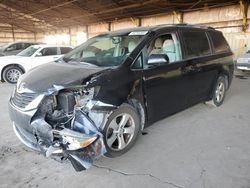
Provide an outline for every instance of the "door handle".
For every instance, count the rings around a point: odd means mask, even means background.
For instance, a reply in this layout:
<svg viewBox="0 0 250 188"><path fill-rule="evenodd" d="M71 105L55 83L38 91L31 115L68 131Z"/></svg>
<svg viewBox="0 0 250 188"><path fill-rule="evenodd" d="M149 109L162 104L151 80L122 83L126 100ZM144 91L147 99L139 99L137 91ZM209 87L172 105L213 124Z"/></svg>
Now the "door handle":
<svg viewBox="0 0 250 188"><path fill-rule="evenodd" d="M201 68L196 66L197 65L188 65L182 68L182 73L185 74L197 72L201 72Z"/></svg>

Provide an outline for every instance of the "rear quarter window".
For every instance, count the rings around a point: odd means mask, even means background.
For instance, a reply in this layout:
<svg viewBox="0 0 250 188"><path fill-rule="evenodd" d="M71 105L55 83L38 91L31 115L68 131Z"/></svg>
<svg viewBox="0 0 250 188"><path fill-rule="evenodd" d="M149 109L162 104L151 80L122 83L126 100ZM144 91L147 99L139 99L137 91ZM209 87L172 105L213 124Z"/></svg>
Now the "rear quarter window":
<svg viewBox="0 0 250 188"><path fill-rule="evenodd" d="M73 48L65 47L60 47L61 54L65 54L71 51L72 49Z"/></svg>
<svg viewBox="0 0 250 188"><path fill-rule="evenodd" d="M214 31L210 31L210 33L209 31L210 37L212 41L215 53L227 52L230 51L230 48L226 40L221 32Z"/></svg>
<svg viewBox="0 0 250 188"><path fill-rule="evenodd" d="M205 32L203 31L197 31L193 30L191 31L182 31L183 38L185 43L186 51L185 57L188 58L190 58L202 56L211 54L211 50L207 36Z"/></svg>
<svg viewBox="0 0 250 188"><path fill-rule="evenodd" d="M43 56L45 56L58 55L57 51L57 47L47 47L41 50L42 57Z"/></svg>

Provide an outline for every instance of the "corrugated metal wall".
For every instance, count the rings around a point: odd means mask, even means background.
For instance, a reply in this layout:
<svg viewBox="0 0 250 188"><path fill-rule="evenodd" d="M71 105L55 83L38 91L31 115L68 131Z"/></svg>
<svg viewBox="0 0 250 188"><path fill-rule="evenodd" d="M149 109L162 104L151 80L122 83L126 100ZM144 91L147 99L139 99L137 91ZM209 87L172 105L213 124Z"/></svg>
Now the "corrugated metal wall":
<svg viewBox="0 0 250 188"><path fill-rule="evenodd" d="M139 26L140 23L143 26L149 26L163 24L174 24L180 22L180 14L176 13L171 13L173 14L158 15L141 18L141 20L132 18L124 20L120 20L114 21L110 23L104 23L94 24L86 26L77 26L64 29L56 31L43 33L39 33L17 32L15 34L15 40L21 40L30 41L34 40L42 42L46 42L46 39L56 38L62 35L64 39L61 43L67 44L75 46L80 42L85 40L85 37L90 38L104 32L117 30L126 28L135 27ZM242 13L239 5L234 5L221 8L217 8L200 11L190 12L183 14L183 22L191 24L202 24L210 26L217 28L223 32L231 47L237 57L241 55L248 49L250 49L250 30L249 26L246 32L242 32ZM12 33L8 32L0 32L0 42L7 42L12 41ZM250 18L250 6L248 9L248 23ZM84 39L80 40L82 36Z"/></svg>
<svg viewBox="0 0 250 188"><path fill-rule="evenodd" d="M208 9L208 10L190 12L183 14L183 22L191 24L200 24L209 26L214 27L222 31L235 55L237 57L241 55L250 49L250 30L249 26L246 32L242 32L242 20L243 16L239 5L229 6L221 8ZM158 15L147 17L141 19L141 26L149 26L163 24L175 24L180 22L180 14L175 14ZM122 20L116 21L111 23L110 31L126 28L132 27L136 27L140 24L138 19L128 19L126 20ZM107 31L107 29L101 30L100 28L104 27L104 26L100 27L102 24L97 25L91 25L91 30L89 30L89 38L99 34L103 31ZM250 18L250 6L248 9L248 22ZM108 28L108 24L105 24L105 28Z"/></svg>

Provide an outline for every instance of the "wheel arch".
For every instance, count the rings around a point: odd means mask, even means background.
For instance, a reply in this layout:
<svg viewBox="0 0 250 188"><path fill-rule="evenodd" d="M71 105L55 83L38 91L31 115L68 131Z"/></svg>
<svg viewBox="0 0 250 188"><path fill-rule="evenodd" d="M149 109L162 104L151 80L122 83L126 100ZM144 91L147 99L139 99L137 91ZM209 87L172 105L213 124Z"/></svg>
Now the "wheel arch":
<svg viewBox="0 0 250 188"><path fill-rule="evenodd" d="M223 66L224 67L220 70L219 70L216 80L216 82L219 77L220 75L221 77L221 75L225 77L226 85L226 89L228 89L230 85L230 79L231 75L230 77L230 71L228 70L229 69Z"/></svg>
<svg viewBox="0 0 250 188"><path fill-rule="evenodd" d="M15 67L19 67L22 71L24 74L25 72L25 70L23 66L19 64L9 64L5 66L4 66L1 72L1 81L4 82L4 77L3 79L4 75L3 74L6 68L13 66Z"/></svg>
<svg viewBox="0 0 250 188"><path fill-rule="evenodd" d="M139 114L141 126L141 130L143 130L146 122L146 111L143 105L139 100L134 98L131 98L127 100L128 105L129 104L136 109L137 113Z"/></svg>

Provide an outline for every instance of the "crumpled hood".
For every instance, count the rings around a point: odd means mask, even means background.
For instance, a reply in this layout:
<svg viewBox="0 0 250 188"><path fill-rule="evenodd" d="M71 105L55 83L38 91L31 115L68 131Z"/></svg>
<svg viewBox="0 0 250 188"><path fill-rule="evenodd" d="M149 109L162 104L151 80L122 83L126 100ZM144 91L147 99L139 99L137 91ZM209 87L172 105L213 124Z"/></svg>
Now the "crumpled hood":
<svg viewBox="0 0 250 188"><path fill-rule="evenodd" d="M108 68L87 66L76 64L62 63L61 61L60 63L52 62L53 63L48 63L37 67L31 70L22 76L18 82L17 87L18 89L21 84L30 90L31 90L37 93L46 93L50 90L56 87L67 87L75 85L82 84L82 81L86 78L94 74L104 70Z"/></svg>

